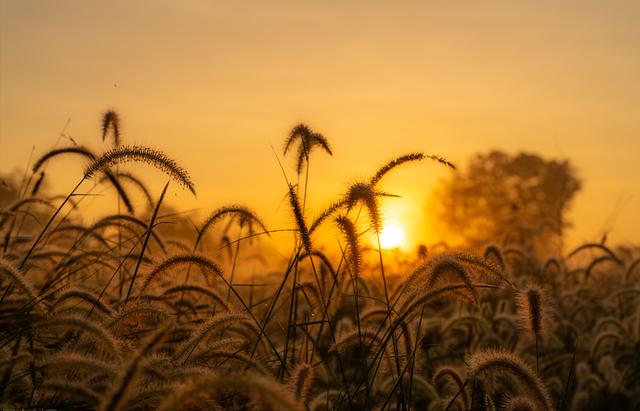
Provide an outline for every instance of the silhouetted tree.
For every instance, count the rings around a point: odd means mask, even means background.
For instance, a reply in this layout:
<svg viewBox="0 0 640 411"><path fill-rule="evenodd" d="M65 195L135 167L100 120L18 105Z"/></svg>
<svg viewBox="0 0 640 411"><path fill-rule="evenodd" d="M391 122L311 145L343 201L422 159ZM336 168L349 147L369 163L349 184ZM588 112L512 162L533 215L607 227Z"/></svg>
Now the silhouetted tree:
<svg viewBox="0 0 640 411"><path fill-rule="evenodd" d="M492 242L507 246L516 246L524 250L544 256L560 251L564 232L570 225L566 218L566 212L574 196L582 186L568 160L549 160L533 154L522 153L512 156L500 151L493 151L487 154L479 154L471 160L466 170L454 174L439 185L434 194L438 230L447 241L474 247L480 247Z"/></svg>

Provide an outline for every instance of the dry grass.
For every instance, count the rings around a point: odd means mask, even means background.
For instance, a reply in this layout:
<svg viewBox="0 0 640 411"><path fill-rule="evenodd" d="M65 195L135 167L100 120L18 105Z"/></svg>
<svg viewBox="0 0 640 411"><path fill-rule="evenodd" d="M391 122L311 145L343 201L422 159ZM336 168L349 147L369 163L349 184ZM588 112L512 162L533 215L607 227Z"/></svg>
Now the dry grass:
<svg viewBox="0 0 640 411"><path fill-rule="evenodd" d="M368 250L361 236L378 235L382 227L380 204L387 195L376 186L394 168L428 158L450 168L452 164L440 156L414 153L391 159L369 178L350 186L312 221L305 204L311 155L315 147L332 154L327 138L303 124L295 126L285 141L284 154L293 153L299 184L286 187L295 238L287 264L263 269L258 260L274 261L267 248L253 247L251 253L239 246L269 233L266 223L247 206L232 204L213 209L200 224L185 225L176 213L167 214L162 201L168 186L156 200L142 179L125 170L128 161L142 162L165 173L172 180L195 194L195 188L187 171L163 152L152 148L122 145L122 125L118 115L111 110L103 115L101 138L113 140L112 147L100 155L80 146L49 150L35 161L20 198L14 199L0 212L0 404L6 407L124 410L168 409L355 410L365 409L428 410L504 409L509 410L591 410L607 404L625 409L638 409L640 394L640 293L635 282L639 265L638 250L588 243L567 254L542 261L518 249L493 242L481 253L450 249L397 266L383 260L380 249ZM91 225L84 225L82 201L72 199L80 184L99 173L104 177L95 183L113 188L127 211L97 218ZM77 186L67 197L49 197L40 190L48 163L72 153L89 163ZM333 253L325 248L315 229L327 221L340 246ZM179 235L165 229L169 222L184 229ZM147 206L134 208L136 197Z"/></svg>

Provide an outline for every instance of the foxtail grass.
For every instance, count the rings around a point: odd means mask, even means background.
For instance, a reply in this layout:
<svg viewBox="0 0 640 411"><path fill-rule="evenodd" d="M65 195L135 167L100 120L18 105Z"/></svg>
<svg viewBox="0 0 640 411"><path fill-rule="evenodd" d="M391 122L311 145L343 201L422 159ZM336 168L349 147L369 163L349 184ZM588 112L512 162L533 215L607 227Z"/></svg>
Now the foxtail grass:
<svg viewBox="0 0 640 411"><path fill-rule="evenodd" d="M479 377L483 375L495 375L500 374L508 376L512 378L520 384L522 389L529 393L537 404L537 410L555 410L546 386L533 370L516 355L512 353L498 350L490 350L477 352L471 355L467 361L469 378Z"/></svg>

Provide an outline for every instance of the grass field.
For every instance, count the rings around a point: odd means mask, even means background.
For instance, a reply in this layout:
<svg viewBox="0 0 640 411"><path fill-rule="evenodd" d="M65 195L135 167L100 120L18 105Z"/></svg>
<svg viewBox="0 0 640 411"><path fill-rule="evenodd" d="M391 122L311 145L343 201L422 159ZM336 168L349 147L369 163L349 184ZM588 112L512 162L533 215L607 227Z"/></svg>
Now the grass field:
<svg viewBox="0 0 640 411"><path fill-rule="evenodd" d="M127 410L165 409L266 410L640 410L640 255L636 249L589 242L545 261L497 238L483 249L467 250L431 246L406 264L394 264L380 248L380 203L393 194L379 189L379 182L396 168L428 161L439 167L454 167L447 159L428 153L411 153L391 160L368 178L344 188L344 197L323 211L305 208L310 159L320 151L331 154L330 142L304 125L295 126L284 142L284 155L295 160L299 182L272 188L283 192L292 222L288 263L274 269L269 249L248 252L244 244L269 236L269 227L248 205L222 204L179 236L165 229L179 216L167 211L165 200L171 190L195 191L188 168L157 148L122 145L118 115L109 111L103 118L102 140L110 141L111 148L100 154L76 145L40 154L0 213L0 404L5 408L33 408ZM40 190L48 163L79 160L87 165L73 192L52 194ZM121 212L89 220L83 217L83 197L92 183L115 192ZM146 182L126 171L131 162L159 170L169 181L162 192L150 192ZM341 239L338 253L322 248L321 230L333 232Z"/></svg>

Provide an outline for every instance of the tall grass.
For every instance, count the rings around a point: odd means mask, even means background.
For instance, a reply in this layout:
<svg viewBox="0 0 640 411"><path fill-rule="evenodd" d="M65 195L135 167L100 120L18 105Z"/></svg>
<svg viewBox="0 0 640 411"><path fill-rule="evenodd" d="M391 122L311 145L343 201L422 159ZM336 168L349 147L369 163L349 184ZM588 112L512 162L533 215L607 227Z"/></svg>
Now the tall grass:
<svg viewBox="0 0 640 411"><path fill-rule="evenodd" d="M639 262L638 249L611 247L603 243L589 243L545 261L497 241L480 250L422 248L419 255L399 265L379 245L384 222L380 208L390 195L383 178L397 167L429 160L454 170L453 163L435 154L411 153L388 160L369 177L352 184L322 210L307 210L306 197L311 187L311 157L319 151L334 155L328 139L305 124L296 125L285 138L284 155L291 155L298 181L279 188L287 199L291 226L274 231L248 206L228 203L210 211L200 223L186 224L180 213L169 212L163 200L176 185L197 192L187 170L160 150L123 144L122 122L114 110L103 115L99 138L113 142L102 155L82 146L53 148L36 159L19 198L12 199L0 214L0 404L5 407L124 410L162 409L279 410L480 410L579 410L602 409L604 403L624 409L638 409L640 394L640 291L636 284ZM87 163L74 189L62 196L52 196L41 189L47 165L70 155ZM96 186L113 189L124 210L87 221L79 187L97 175ZM129 162L140 162L164 173L172 183L154 196L144 180L126 170ZM285 264L261 242L275 231L294 232L290 253Z"/></svg>

